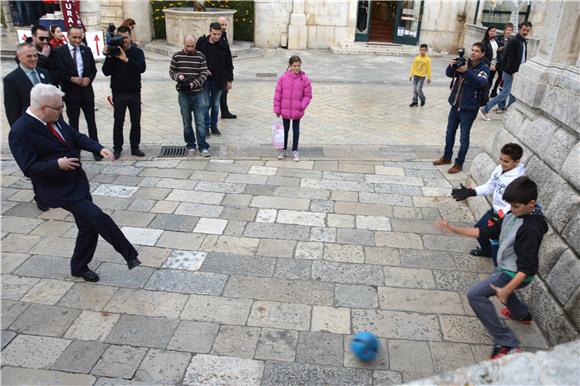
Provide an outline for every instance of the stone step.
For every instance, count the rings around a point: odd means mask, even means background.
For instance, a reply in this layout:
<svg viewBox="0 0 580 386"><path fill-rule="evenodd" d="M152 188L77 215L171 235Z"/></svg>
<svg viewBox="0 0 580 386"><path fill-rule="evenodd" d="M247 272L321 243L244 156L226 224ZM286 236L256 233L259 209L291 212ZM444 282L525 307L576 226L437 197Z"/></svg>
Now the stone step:
<svg viewBox="0 0 580 386"><path fill-rule="evenodd" d="M418 46L403 45L390 43L382 43L352 42L339 42L339 43L330 47L331 52L339 54L359 54L370 55L395 56L407 56L411 57L417 55L418 51ZM433 57L442 55L441 53L431 52L428 54Z"/></svg>
<svg viewBox="0 0 580 386"><path fill-rule="evenodd" d="M143 48L146 54L155 54L170 58L175 53L183 48L167 43L167 40L154 40L151 42L146 44ZM263 54L261 49L254 47L254 44L250 42L240 41L234 41L230 47L233 57L253 57L262 56Z"/></svg>

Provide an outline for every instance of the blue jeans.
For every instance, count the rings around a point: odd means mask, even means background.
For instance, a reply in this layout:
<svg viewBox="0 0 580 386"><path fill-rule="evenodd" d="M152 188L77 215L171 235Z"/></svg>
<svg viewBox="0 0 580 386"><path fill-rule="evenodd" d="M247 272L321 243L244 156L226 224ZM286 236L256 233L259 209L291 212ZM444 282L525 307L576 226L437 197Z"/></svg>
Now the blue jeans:
<svg viewBox="0 0 580 386"><path fill-rule="evenodd" d="M451 106L448 118L448 124L446 134L446 141L443 159L447 160L451 160L454 146L457 129L460 125L460 149L457 157L454 163L461 166L464 164L466 155L469 148L470 140L470 132L473 122L477 116L477 110L471 111L459 111L456 106Z"/></svg>
<svg viewBox="0 0 580 386"><path fill-rule="evenodd" d="M495 295L495 291L489 286L492 284L497 287L503 288L511 281L511 277L504 272L496 271L487 278L470 288L467 294L467 297L471 307L488 332L492 337L496 345L515 347L519 345L519 341L514 332L501 321L498 316L495 308L489 298ZM510 311L512 318L522 320L528 315L529 310L528 306L520 300L514 291L509 297L505 305ZM522 283L517 289L525 288L529 283Z"/></svg>
<svg viewBox="0 0 580 386"><path fill-rule="evenodd" d="M513 75L503 71L502 77L503 81L503 86L500 94L490 100L484 108L484 112L488 113L494 106L499 104L499 108L504 110L508 107L515 102L515 97L511 96L511 91L513 79ZM507 100L508 106L504 106Z"/></svg>
<svg viewBox="0 0 580 386"><path fill-rule="evenodd" d="M209 148L205 138L206 136L206 131L204 115L207 110L207 100L205 92L202 92L197 95L192 95L181 92L179 92L178 99L183 122L184 138L188 149L196 149L196 137L200 151ZM195 136L192 127L192 112L195 122L196 132Z"/></svg>
<svg viewBox="0 0 580 386"><path fill-rule="evenodd" d="M213 79L208 79L204 84L204 89L207 96L208 104L206 108L205 115L205 126L206 130L213 129L217 129L218 116L220 107L220 101L222 90ZM211 118L210 115L210 109L211 111Z"/></svg>

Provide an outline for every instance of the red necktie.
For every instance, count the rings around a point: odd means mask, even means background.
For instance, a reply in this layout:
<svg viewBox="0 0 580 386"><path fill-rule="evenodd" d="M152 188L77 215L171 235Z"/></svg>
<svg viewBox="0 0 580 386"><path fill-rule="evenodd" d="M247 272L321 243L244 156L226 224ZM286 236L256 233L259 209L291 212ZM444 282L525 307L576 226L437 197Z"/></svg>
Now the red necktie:
<svg viewBox="0 0 580 386"><path fill-rule="evenodd" d="M53 123L48 123L47 125L49 129L53 134L56 137L63 143L66 143L65 139L62 136L55 128Z"/></svg>

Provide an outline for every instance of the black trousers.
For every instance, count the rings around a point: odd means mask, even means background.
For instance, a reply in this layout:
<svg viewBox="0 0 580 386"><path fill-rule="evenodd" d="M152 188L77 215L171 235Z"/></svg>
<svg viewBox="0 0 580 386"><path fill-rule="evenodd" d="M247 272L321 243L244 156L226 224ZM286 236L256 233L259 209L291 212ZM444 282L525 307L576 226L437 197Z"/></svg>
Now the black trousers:
<svg viewBox="0 0 580 386"><path fill-rule="evenodd" d="M502 76L503 72L501 71L497 71L497 75L498 75L495 81L495 83L491 92L490 97L491 98L497 96L497 91L500 84L502 80Z"/></svg>
<svg viewBox="0 0 580 386"><path fill-rule="evenodd" d="M113 248L123 256L127 262L138 256L137 251L133 246L126 238L119 228L111 218L92 202L92 198L89 196L83 200L63 206L64 209L72 213L76 223L78 231L75 247L71 261L71 273L79 275L87 271L96 249L99 235L113 246Z"/></svg>
<svg viewBox="0 0 580 386"><path fill-rule="evenodd" d="M227 102L227 98L228 90L224 88L222 91L220 98L220 110L222 115L230 113Z"/></svg>
<svg viewBox="0 0 580 386"><path fill-rule="evenodd" d="M70 126L75 130L79 131L79 122L80 112L82 108L87 124L89 137L98 142L97 128L95 118L95 109L94 98L82 97L78 100L70 100L66 102L67 114Z"/></svg>
<svg viewBox="0 0 580 386"><path fill-rule="evenodd" d="M292 122L293 139L292 144L292 151L298 151L299 135L299 131L300 119L293 119ZM283 118L284 134L284 150L288 149L287 148L288 139L290 126L290 119Z"/></svg>
<svg viewBox="0 0 580 386"><path fill-rule="evenodd" d="M130 135L130 145L133 150L139 148L141 133L140 119L141 117L141 97L140 93L128 94L113 93L114 115L114 130L113 134L114 150L122 150L124 142L123 132L126 110L129 109L131 126Z"/></svg>

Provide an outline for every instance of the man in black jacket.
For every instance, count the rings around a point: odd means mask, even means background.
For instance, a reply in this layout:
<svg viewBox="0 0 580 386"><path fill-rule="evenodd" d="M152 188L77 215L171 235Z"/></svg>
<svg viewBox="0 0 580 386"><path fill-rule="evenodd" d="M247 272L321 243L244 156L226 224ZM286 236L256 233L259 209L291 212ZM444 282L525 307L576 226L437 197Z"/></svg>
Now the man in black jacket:
<svg viewBox="0 0 580 386"><path fill-rule="evenodd" d="M514 76L519 70L520 65L527 61L527 42L526 38L532 27L531 22L526 21L519 24L518 29L518 34L513 38L509 40L502 59L502 69L503 87L501 93L489 101L486 106L482 107L479 111L484 120L489 121L490 119L487 115L490 110L496 105L503 101L506 103L506 109L515 101L514 97L510 95Z"/></svg>
<svg viewBox="0 0 580 386"><path fill-rule="evenodd" d="M48 71L52 71L51 65L49 59L51 52L51 47L49 43L50 39L50 35L46 27L39 25L33 25L31 28L31 36L26 41L32 44L36 50L38 55L38 67L42 68Z"/></svg>
<svg viewBox="0 0 580 386"><path fill-rule="evenodd" d="M213 134L219 136L221 133L217 126L221 94L223 89L230 90L232 86L233 78L233 65L231 53L228 44L221 39L222 32L220 23L214 22L210 24L210 30L208 35L201 38L197 41L196 49L202 52L206 57L209 76L204 84L204 89L207 94L209 104L209 108L205 115L205 123L207 135ZM209 111L211 109L211 118Z"/></svg>
<svg viewBox="0 0 580 386"><path fill-rule="evenodd" d="M498 75L495 81L493 88L489 97L494 98L497 94L497 90L499 86L502 79L502 67L501 67L504 50L505 50L513 32L513 23L507 23L504 27L504 31L503 35L495 37L498 43L497 58L496 70ZM501 108L501 102L500 105Z"/></svg>
<svg viewBox="0 0 580 386"><path fill-rule="evenodd" d="M61 89L65 94L64 99L66 105L69 124L74 130L79 130L79 126L80 110L82 109L87 123L89 136L93 140L98 142L97 128L95 118L94 92L92 87L92 83L96 75L97 71L93 55L91 51L88 47L81 45L83 34L82 28L76 27L70 27L68 34L68 44L62 46L55 49L51 56L53 69L53 77L57 80L60 85ZM103 157L98 153L94 153L95 160L99 161Z"/></svg>
<svg viewBox="0 0 580 386"><path fill-rule="evenodd" d="M114 109L114 156L117 160L121 155L124 140L123 135L123 127L127 108L129 109L131 124L130 138L131 154L135 156L142 157L146 155L139 149L141 133L140 119L141 117L141 74L145 72L146 68L146 64L144 54L142 50L133 44L131 37L131 31L129 27L120 26L117 30L117 35L124 37L124 42L117 56L108 55L103 65L102 69L104 76L111 76L111 81L110 85L112 90Z"/></svg>
<svg viewBox="0 0 580 386"><path fill-rule="evenodd" d="M228 89L224 88L222 92L220 100L221 118L224 119L236 119L237 115L230 112L227 101ZM222 29L222 40L227 44L229 49L229 42L227 36L227 30L228 22L227 18L222 16L217 19L220 24Z"/></svg>

